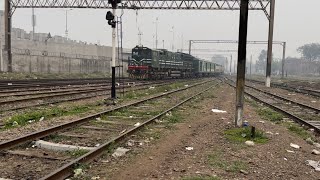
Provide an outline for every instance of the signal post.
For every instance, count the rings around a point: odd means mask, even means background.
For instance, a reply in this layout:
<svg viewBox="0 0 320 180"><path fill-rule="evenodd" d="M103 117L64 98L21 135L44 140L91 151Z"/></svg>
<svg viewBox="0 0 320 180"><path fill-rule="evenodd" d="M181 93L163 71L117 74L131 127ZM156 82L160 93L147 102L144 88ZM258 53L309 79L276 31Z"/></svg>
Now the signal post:
<svg viewBox="0 0 320 180"><path fill-rule="evenodd" d="M111 99L113 102L113 104L115 104L116 96L115 77L115 72L116 62L115 64L116 49L115 44L116 46L116 29L115 31L116 25L116 21L114 20L116 15L116 12L117 4L122 2L120 1L122 0L108 0L108 3L111 4L112 8L112 12L108 11L106 15L106 20L108 20L108 24L111 26L112 30L112 60L111 64L112 70L112 80L111 95Z"/></svg>

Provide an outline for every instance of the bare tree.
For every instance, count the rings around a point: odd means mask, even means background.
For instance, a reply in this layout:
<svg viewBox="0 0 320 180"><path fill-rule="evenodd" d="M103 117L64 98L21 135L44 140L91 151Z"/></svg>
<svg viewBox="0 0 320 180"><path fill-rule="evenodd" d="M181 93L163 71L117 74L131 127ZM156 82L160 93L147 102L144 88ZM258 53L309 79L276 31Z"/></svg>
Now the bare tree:
<svg viewBox="0 0 320 180"><path fill-rule="evenodd" d="M302 56L306 59L310 61L313 61L319 58L320 58L320 44L318 43L312 43L310 44L306 44L298 48L297 51L301 53Z"/></svg>
<svg viewBox="0 0 320 180"><path fill-rule="evenodd" d="M259 58L258 56L258 61L256 63L256 71L259 72L264 72L266 68L267 50L266 52L266 50L262 50L260 53Z"/></svg>

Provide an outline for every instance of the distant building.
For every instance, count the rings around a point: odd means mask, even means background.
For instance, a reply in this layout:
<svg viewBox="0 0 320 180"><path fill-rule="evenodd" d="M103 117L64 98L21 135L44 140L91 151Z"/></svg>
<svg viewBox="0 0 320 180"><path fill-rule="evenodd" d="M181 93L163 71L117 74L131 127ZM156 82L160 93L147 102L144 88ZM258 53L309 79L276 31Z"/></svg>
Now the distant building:
<svg viewBox="0 0 320 180"><path fill-rule="evenodd" d="M32 31L28 32L27 33L24 29L16 28L12 28L12 32L11 36L12 40L32 40ZM68 39L68 38L57 35L51 37L49 41L49 42L60 43L79 44L84 45L89 43L86 42L79 41ZM4 11L2 10L0 10L0 41L4 41L4 17ZM47 40L48 34L49 33L35 33L33 39L35 41L41 42L45 42Z"/></svg>

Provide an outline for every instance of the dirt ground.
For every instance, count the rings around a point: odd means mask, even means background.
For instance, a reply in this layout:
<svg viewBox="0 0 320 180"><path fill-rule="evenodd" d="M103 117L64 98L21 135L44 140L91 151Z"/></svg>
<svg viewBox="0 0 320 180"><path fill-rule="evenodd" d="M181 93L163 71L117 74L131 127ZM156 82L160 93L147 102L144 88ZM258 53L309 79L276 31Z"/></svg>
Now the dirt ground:
<svg viewBox="0 0 320 180"><path fill-rule="evenodd" d="M223 86L211 92L216 98L206 98L202 101L195 104L196 108L185 108L183 112L183 122L175 124L173 128L161 130L161 137L158 139L138 147L132 147L130 151L125 156L115 159L106 156L94 162L86 172L87 176L93 179L131 179L199 179L295 179L299 180L320 179L320 172L315 172L312 167L306 165L306 160L320 160L320 155L314 155L310 152L317 147L309 144L300 137L290 131L285 127L265 120L258 116L254 108L250 103L246 103L245 108L244 119L248 121L250 125L254 125L258 129L267 132L269 140L266 144L256 144L250 148L242 143L237 143L231 142L225 138L224 131L233 127L234 115L234 107L235 93L233 89L226 85ZM210 111L213 108L219 109L227 111L227 113L214 113ZM302 148L296 149L290 147L290 143L298 144ZM193 147L193 150L186 150L186 147ZM294 153L286 151L294 151Z"/></svg>

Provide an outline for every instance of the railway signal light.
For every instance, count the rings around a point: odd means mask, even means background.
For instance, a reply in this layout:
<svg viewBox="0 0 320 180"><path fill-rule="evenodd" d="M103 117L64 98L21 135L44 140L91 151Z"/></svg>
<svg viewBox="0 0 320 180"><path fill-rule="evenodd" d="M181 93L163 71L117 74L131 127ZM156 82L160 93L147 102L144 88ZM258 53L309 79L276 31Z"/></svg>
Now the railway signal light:
<svg viewBox="0 0 320 180"><path fill-rule="evenodd" d="M117 4L122 2L120 1L122 0L108 0L108 4L111 4L112 8L112 12L108 11L106 15L106 20L108 20L108 24L111 25L112 29L112 59L111 63L112 71L112 80L111 95L111 99L113 99L113 103L115 103L116 96L115 79L115 55L116 51L115 47L116 43L116 34L115 30L116 26L116 21L114 20L116 15L116 12Z"/></svg>
<svg viewBox="0 0 320 180"><path fill-rule="evenodd" d="M114 20L115 17L112 12L108 11L106 15L106 20L108 20L108 24L112 26L112 28L115 28L116 24L116 20L115 22Z"/></svg>
<svg viewBox="0 0 320 180"><path fill-rule="evenodd" d="M114 20L114 16L111 11L108 11L106 15L106 19L109 20Z"/></svg>

